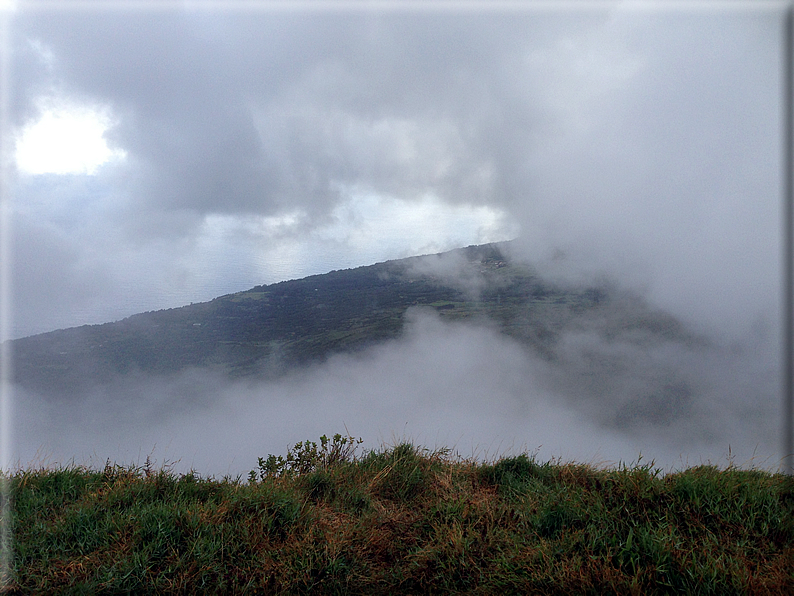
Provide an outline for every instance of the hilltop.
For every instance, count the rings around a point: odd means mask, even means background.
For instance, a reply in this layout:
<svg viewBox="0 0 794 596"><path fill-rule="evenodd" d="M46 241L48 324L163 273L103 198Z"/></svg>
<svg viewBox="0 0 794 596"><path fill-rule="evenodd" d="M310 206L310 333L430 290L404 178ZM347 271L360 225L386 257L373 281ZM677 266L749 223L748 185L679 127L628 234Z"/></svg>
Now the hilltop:
<svg viewBox="0 0 794 596"><path fill-rule="evenodd" d="M21 470L6 479L15 506L10 524L16 544L9 580L0 593L87 593L448 594L791 594L794 587L794 485L790 476L759 471L700 466L665 476L653 465L601 470L587 465L540 462L526 454L485 463L459 459L446 450L430 451L406 443L358 454L354 438L338 436L299 443L284 456L261 458L245 483L241 478L207 479L192 473L178 476L165 469L111 465L96 470L78 467Z"/></svg>
<svg viewBox="0 0 794 596"><path fill-rule="evenodd" d="M600 334L611 335L632 333L636 336L684 342L692 340L681 323L668 314L650 309L641 300L618 297L608 285L564 289L541 278L531 266L510 258L509 242L468 247L438 254L395 260L252 288L183 307L137 314L116 322L53 331L12 341L16 380L21 386L44 392L70 392L106 382L120 374L170 374L189 368L210 368L234 377L255 375L273 377L296 367L322 360L335 353L356 351L401 336L406 312L411 307L433 308L444 321L488 320L544 358L555 359L555 343L562 330L585 325L597 315Z"/></svg>

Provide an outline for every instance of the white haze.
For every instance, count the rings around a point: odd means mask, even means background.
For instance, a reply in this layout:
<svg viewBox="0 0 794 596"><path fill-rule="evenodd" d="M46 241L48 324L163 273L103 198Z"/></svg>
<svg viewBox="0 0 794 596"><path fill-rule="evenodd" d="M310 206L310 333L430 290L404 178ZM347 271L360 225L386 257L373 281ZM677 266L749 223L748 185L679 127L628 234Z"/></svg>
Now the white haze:
<svg viewBox="0 0 794 596"><path fill-rule="evenodd" d="M407 440L432 449L447 447L465 457L487 458L528 451L543 459L555 458L604 465L654 460L659 467L670 470L706 462L761 467L776 468L776 400L768 356L716 347L693 347L689 352L670 346L605 345L591 332L573 333L564 339L564 363L557 366L539 358L486 324L448 324L427 310L409 310L406 336L357 355L336 355L327 362L274 381L227 381L203 371L189 371L170 378L125 378L83 400L48 400L17 390L16 461L24 465L85 464L103 466L106 460L142 465L148 455L158 466L170 462L177 471L195 470L202 474L244 476L267 454L283 454L295 442L338 432L363 438L367 449ZM637 389L644 392L664 385L671 375L694 384L694 396L686 415L658 427L620 418ZM622 370L610 370L611 391L572 386L581 369L589 367L594 353Z"/></svg>

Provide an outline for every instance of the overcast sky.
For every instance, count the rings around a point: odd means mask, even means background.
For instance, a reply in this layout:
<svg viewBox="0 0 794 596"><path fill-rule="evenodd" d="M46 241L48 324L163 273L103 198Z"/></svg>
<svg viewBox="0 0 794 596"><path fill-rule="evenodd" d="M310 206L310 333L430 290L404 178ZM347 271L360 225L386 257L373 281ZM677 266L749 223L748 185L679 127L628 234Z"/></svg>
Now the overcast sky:
<svg viewBox="0 0 794 596"><path fill-rule="evenodd" d="M433 5L325 3L270 9L266 3L171 3L126 4L127 9L100 10L89 3L77 11L19 2L9 14L5 134L8 222L4 257L10 265L12 324L5 336L18 337L62 327L115 320L137 312L183 305L261 284L461 246L516 238L525 256L555 274L582 280L607 275L697 328L739 340L751 333L778 342L781 259L781 143L782 3L699 3L694 9L668 3L630 3Z"/></svg>
<svg viewBox="0 0 794 596"><path fill-rule="evenodd" d="M232 11L233 1L199 9L153 10L153 2L128 10L30 10L22 0L11 18L7 144L13 148L10 185L14 310L12 336L116 319L139 311L180 305L261 284L399 257L522 236L531 258L542 259L558 249L583 270L605 269L648 291L661 303L719 324L726 317L752 318L777 300L780 242L781 5L757 3L687 10L655 4L598 3L596 8L552 8L531 3L496 10L455 8L454 2L433 10L397 10L399 3L382 4L380 10L354 10L350 4L322 4L319 8L266 10L263 2Z"/></svg>

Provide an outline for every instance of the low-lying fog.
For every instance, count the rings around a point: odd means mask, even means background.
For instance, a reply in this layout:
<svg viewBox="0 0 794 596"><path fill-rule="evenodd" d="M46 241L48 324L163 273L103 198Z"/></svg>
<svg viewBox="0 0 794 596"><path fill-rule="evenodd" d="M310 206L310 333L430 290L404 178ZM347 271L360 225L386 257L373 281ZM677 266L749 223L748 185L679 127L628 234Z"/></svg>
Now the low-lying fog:
<svg viewBox="0 0 794 596"><path fill-rule="evenodd" d="M452 324L441 320L433 310L413 309L408 312L405 336L356 355L336 355L326 362L269 382L246 380L231 382L197 369L169 378L125 378L80 400L45 399L16 388L14 460L22 465L85 464L100 467L107 461L142 464L148 456L158 465L172 464L175 471L195 470L202 475L247 475L261 455L282 454L295 442L340 432L363 438L366 449L408 440L427 448L448 447L465 457L489 458L526 451L544 460L555 458L604 465L652 460L666 470L710 462L777 469L778 460L776 341L760 328L744 348L711 340L686 346L622 335L609 340L599 333L598 322L562 336L556 362L545 361L486 323Z"/></svg>

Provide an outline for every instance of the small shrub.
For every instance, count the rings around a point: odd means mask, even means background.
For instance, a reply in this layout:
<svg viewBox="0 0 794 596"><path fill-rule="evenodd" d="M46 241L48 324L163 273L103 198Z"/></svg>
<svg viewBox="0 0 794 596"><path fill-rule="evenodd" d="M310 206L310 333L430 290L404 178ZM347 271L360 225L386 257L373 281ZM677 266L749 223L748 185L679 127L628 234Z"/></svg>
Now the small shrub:
<svg viewBox="0 0 794 596"><path fill-rule="evenodd" d="M257 478L261 481L268 477L299 476L318 470L326 469L343 462L354 461L356 448L362 443L363 439L346 436L336 433L330 441L326 435L320 436L320 446L315 442L307 440L296 444L293 448L289 449L285 457L269 454L267 458L258 458L258 471L252 470L249 474L249 481L255 482Z"/></svg>

